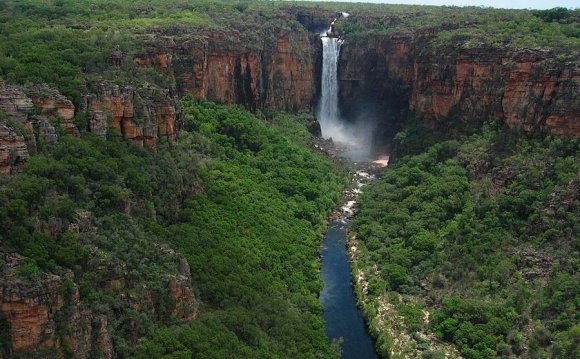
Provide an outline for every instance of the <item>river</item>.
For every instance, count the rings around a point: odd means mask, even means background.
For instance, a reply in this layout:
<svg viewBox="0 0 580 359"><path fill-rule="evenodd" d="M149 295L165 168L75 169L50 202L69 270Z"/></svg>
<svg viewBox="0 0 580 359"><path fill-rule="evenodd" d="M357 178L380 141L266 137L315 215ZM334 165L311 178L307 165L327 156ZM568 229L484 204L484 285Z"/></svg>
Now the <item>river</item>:
<svg viewBox="0 0 580 359"><path fill-rule="evenodd" d="M321 253L323 257L321 275L324 285L320 298L322 304L324 308L323 317L326 323L326 336L331 340L342 338L342 359L366 359L377 358L372 338L368 335L362 313L357 306L356 300L351 282L351 268L346 249L346 231L347 223L340 218L332 222L324 239Z"/></svg>
<svg viewBox="0 0 580 359"><path fill-rule="evenodd" d="M334 216L324 239L321 252L322 260L321 276L324 286L319 298L324 308L323 316L326 324L326 334L330 341L341 340L340 348L344 359L373 359L377 358L373 340L366 331L366 325L361 311L358 309L351 279L351 267L346 248L347 230L350 219L356 211L356 198L364 184L372 181L373 176L361 170L351 171L353 186L345 195L345 206ZM334 148L337 143L341 148L338 152L338 156L346 158L348 163L355 168L367 167L372 160L370 154L370 137L360 135L360 128L343 121L340 114L339 99L338 61L343 40L332 36L335 19L328 30L321 34L322 52L321 95L318 106L317 117L320 123L323 138L328 139ZM349 16L345 12L340 16Z"/></svg>

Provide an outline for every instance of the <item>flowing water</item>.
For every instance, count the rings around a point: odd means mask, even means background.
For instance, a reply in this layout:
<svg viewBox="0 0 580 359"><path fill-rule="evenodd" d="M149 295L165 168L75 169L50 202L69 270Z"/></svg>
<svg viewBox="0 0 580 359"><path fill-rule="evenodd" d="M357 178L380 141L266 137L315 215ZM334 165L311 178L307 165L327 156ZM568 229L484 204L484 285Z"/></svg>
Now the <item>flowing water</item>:
<svg viewBox="0 0 580 359"><path fill-rule="evenodd" d="M367 333L363 316L357 305L351 282L351 268L346 249L346 226L340 219L332 222L323 242L322 254L323 258L321 276L324 283L324 288L320 296L324 309L323 317L326 324L326 334L330 340L341 340L342 359L377 359L373 341Z"/></svg>
<svg viewBox="0 0 580 359"><path fill-rule="evenodd" d="M322 131L322 136L326 138L332 137L335 140L344 140L343 132L343 125L340 118L338 103L339 90L338 83L338 61L342 40L334 37L322 36L321 39L323 47L323 59L321 89L321 97L319 106L318 117Z"/></svg>
<svg viewBox="0 0 580 359"><path fill-rule="evenodd" d="M339 340L341 343L342 359L377 359L373 341L367 332L363 316L356 304L356 300L351 280L351 267L346 248L347 229L350 218L354 212L355 200L349 200L342 210L342 215L331 223L322 245L322 262L321 275L324 285L320 298L324 310L323 315L326 325L326 333L330 341ZM340 116L339 103L338 62L342 40L328 36L324 33L321 38L323 49L323 58L321 98L318 109L318 119L320 123L323 137L332 138L335 143L343 148L342 156L348 157L354 161L371 161L369 148L358 144L368 144L368 141L361 140L353 129L344 123ZM354 191L354 196L360 192L358 186Z"/></svg>
<svg viewBox="0 0 580 359"><path fill-rule="evenodd" d="M330 36L332 30L330 29L322 34L321 38L323 49L323 53L321 87L321 95L317 110L317 118L321 126L322 136L327 139L332 139L337 146L344 148L350 153L345 156L355 161L372 161L371 156L371 142L373 127L363 119L357 123L351 123L342 118L339 103L339 89L338 66L341 47L343 43L342 39Z"/></svg>

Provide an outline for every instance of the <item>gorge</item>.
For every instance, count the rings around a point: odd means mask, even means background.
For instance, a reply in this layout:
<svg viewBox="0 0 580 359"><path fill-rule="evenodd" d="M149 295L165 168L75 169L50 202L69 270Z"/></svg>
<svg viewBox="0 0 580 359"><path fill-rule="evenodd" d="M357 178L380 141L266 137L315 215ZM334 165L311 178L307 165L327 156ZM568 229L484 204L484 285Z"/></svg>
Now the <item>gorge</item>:
<svg viewBox="0 0 580 359"><path fill-rule="evenodd" d="M349 194L347 204L337 218L333 218L323 241L321 253L322 260L321 269L321 276L323 283L323 289L320 294L320 300L324 309L323 317L326 324L326 331L328 338L340 348L341 358L377 358L372 339L368 335L362 313L357 306L351 279L351 268L346 249L347 228L353 211L357 194L363 184L355 181L355 188ZM318 106L318 117L320 124L322 137L327 138L340 151L339 156L343 157L348 161L371 161L370 147L365 146L361 149L361 143L369 143L370 138L363 138L355 132L341 119L338 98L339 91L338 84L338 62L342 40L332 36L332 26L338 21L335 19L328 30L321 34L322 49L321 94Z"/></svg>
<svg viewBox="0 0 580 359"><path fill-rule="evenodd" d="M556 9L543 11L358 4L345 4L338 13L335 4L246 1L91 1L89 5L73 1L6 0L0 8L0 358L303 357L336 357L339 346L326 340L334 325L327 321L327 260L342 267L342 297L353 299L334 316L347 311L354 316L348 327L370 356L399 358L573 357L578 352L577 279L579 197L580 69L578 62L578 10ZM322 244L330 252L317 262L327 217L343 203L349 176L339 157L359 163L389 155L392 165L360 195L360 211L348 230L335 221ZM344 240L348 243L353 267L348 267ZM355 298L366 321L354 305Z"/></svg>

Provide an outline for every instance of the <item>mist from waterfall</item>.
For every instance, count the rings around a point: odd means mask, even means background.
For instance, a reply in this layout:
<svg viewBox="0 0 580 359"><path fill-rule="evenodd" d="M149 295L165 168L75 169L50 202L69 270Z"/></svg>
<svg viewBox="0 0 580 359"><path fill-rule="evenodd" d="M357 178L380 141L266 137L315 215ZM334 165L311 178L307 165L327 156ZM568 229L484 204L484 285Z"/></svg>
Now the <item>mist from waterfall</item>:
<svg viewBox="0 0 580 359"><path fill-rule="evenodd" d="M338 105L338 96L339 92L338 81L338 60L342 43L340 39L332 37L324 36L321 39L323 46L323 62L322 69L321 96L318 116L322 131L323 137L331 137L335 140L340 140L342 136L342 131L340 131L342 125Z"/></svg>
<svg viewBox="0 0 580 359"><path fill-rule="evenodd" d="M321 97L318 106L317 117L320 124L323 138L331 138L337 145L346 147L346 155L352 159L357 161L370 159L371 149L372 128L365 123L364 118L357 118L354 124L345 121L341 116L339 102L338 61L343 40L329 35L332 31L332 27L321 35L321 39L323 48L323 54L321 88Z"/></svg>

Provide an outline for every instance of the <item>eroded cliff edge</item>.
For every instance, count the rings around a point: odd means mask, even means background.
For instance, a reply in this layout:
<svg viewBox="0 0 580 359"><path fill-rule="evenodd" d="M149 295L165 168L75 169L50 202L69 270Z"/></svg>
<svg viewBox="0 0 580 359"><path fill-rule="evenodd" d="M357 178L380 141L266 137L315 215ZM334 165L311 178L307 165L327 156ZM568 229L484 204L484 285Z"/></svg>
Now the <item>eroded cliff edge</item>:
<svg viewBox="0 0 580 359"><path fill-rule="evenodd" d="M432 44L437 30L431 30L405 34L377 35L370 34L346 38L340 58L341 99L346 109L357 108L357 104L372 101L380 105L388 103L391 110L398 110L397 114L414 114L434 128L450 128L463 125L477 125L487 120L501 120L510 128L518 129L525 133L547 132L560 136L576 137L580 135L580 68L577 63L560 61L554 53L544 50L501 48L490 48L483 46L465 48L458 44L449 44L446 52Z"/></svg>
<svg viewBox="0 0 580 359"><path fill-rule="evenodd" d="M117 132L128 141L154 150L160 141L173 141L182 125L179 98L184 95L259 109L296 111L311 108L317 103L320 44L316 28L329 14L318 15L300 13L281 17L280 26L269 28L267 38L248 37L247 30L213 32L177 26L134 34L134 41L144 45L134 52L112 51L109 58L110 72L84 79L86 91L80 103L74 103L55 89L44 85L18 85L0 82L0 105L5 115L0 126L0 172L6 174L18 172L38 147L53 144L66 134L76 136L85 131L101 136ZM388 119L403 121L414 114L436 127L452 128L457 124L475 124L491 118L498 119L525 132L549 132L562 136L580 136L579 111L579 69L577 63L559 61L553 53L540 50L520 50L477 47L466 48L449 43L449 51L439 52L430 43L437 30L424 30L406 34L347 36L341 57L340 71L343 111L354 112L370 98L388 111ZM87 311L78 300L77 288L65 284L68 273L46 277L45 283L17 283L11 268L18 266L20 259L6 256L1 291L4 317L20 335L13 342L13 351L28 351L38 347L51 349L63 342L68 342L77 358L95 350L108 351L107 319ZM176 302L195 308L189 276L176 270L164 285L170 287ZM126 305L133 306L129 292L131 286L123 276L121 264L102 271L110 281L101 283L127 298ZM66 300L70 300L71 320L63 325L84 327L71 337L55 336L56 315L62 311ZM130 74L135 66L152 74L151 78L132 81L118 74ZM138 310L154 314L156 310L152 304ZM189 321L196 311L189 311L180 318ZM58 291L61 286L69 291L66 295ZM47 231L58 231L52 226L47 226ZM22 328L12 323L24 323Z"/></svg>

